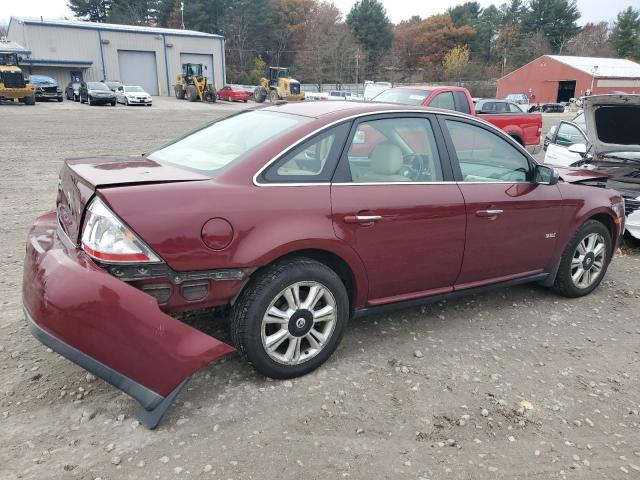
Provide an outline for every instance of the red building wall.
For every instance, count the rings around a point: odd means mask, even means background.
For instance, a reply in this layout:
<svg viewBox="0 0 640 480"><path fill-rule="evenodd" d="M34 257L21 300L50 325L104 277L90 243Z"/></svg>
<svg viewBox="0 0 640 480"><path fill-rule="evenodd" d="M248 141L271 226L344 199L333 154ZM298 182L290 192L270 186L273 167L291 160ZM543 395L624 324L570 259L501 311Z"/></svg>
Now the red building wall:
<svg viewBox="0 0 640 480"><path fill-rule="evenodd" d="M508 95L523 93L529 95L530 103L539 103L556 102L558 94L559 81L576 81L574 98L578 98L585 95L587 91L593 87L592 94L610 93L612 91L623 91L629 93L640 93L640 88L635 86L623 86L597 87L598 80L614 80L598 78L592 83L592 76L580 70L575 69L563 63L546 56L542 56L498 80L497 98L504 98Z"/></svg>

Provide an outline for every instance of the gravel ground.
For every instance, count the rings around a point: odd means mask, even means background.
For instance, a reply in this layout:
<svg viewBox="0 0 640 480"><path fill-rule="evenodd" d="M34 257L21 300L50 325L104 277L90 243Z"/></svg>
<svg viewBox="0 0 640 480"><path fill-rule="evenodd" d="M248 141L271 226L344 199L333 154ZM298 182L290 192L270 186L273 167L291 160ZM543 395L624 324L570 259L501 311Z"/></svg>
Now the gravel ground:
<svg viewBox="0 0 640 480"><path fill-rule="evenodd" d="M640 477L640 429L639 344L640 254L629 250L617 255L601 287L585 299L566 300L536 286L525 286L351 322L338 352L318 371L293 381L275 382L259 376L234 354L197 372L156 431L147 431L136 422L134 401L42 346L27 331L21 314L20 283L26 230L36 215L54 207L56 178L64 156L142 152L208 121L244 107L230 104L203 105L158 98L154 107L90 107L73 103L1 106L0 183L0 479L169 479L192 478L249 479L281 478L424 479L615 479ZM572 114L545 114L545 128Z"/></svg>

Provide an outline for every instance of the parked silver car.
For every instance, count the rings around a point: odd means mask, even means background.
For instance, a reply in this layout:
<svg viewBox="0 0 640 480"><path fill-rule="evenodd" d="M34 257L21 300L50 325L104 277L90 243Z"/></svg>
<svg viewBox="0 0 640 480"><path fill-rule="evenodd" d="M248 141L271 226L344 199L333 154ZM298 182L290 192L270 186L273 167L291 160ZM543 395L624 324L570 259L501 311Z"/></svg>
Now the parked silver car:
<svg viewBox="0 0 640 480"><path fill-rule="evenodd" d="M141 105L152 106L152 98L141 86L130 86L125 85L118 87L116 93L116 101L125 105Z"/></svg>

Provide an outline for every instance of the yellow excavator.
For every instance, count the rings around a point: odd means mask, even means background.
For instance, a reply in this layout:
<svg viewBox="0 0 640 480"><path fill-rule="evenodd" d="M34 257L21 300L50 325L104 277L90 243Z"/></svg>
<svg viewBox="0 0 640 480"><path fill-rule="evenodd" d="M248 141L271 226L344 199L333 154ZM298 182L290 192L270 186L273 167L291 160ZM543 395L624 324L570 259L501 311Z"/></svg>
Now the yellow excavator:
<svg viewBox="0 0 640 480"><path fill-rule="evenodd" d="M279 100L296 101L304 100L305 94L301 90L300 82L290 77L290 73L288 68L280 67L269 67L268 72L268 78L262 78L259 86L255 88L253 98L255 102L260 103L264 102L268 98L273 103Z"/></svg>
<svg viewBox="0 0 640 480"><path fill-rule="evenodd" d="M178 74L176 86L174 84L174 90L176 98L181 99L187 99L191 102L200 101L211 103L216 102L217 98L217 93L214 85L208 81L207 77L202 72L207 69L201 64L186 63L182 65L182 73Z"/></svg>

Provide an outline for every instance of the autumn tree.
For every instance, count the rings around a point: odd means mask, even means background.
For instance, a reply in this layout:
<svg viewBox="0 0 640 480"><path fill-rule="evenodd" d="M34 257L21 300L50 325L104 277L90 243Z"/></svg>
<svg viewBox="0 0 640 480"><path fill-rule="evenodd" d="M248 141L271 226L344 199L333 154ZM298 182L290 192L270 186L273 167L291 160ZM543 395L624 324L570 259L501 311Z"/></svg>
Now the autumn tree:
<svg viewBox="0 0 640 480"><path fill-rule="evenodd" d="M272 57L272 63L277 66L281 65L283 60L283 56L289 49L293 47L291 43L294 37L302 38L304 34L305 26L307 19L316 5L315 0L272 0L272 5L274 25L274 38L275 42ZM285 66L291 60L291 56L284 63Z"/></svg>
<svg viewBox="0 0 640 480"><path fill-rule="evenodd" d="M444 57L442 63L445 71L449 77L454 79L459 82L461 79L461 75L464 69L468 66L470 59L470 49L468 45L457 45L447 52Z"/></svg>
<svg viewBox="0 0 640 480"><path fill-rule="evenodd" d="M597 23L588 23L584 25L579 33L567 42L566 53L570 55L596 57L610 57L614 54L610 39L611 33L608 22L604 21Z"/></svg>
<svg viewBox="0 0 640 480"><path fill-rule="evenodd" d="M612 43L618 55L625 58L640 59L640 11L630 6L626 9L618 13L613 29L612 36Z"/></svg>

